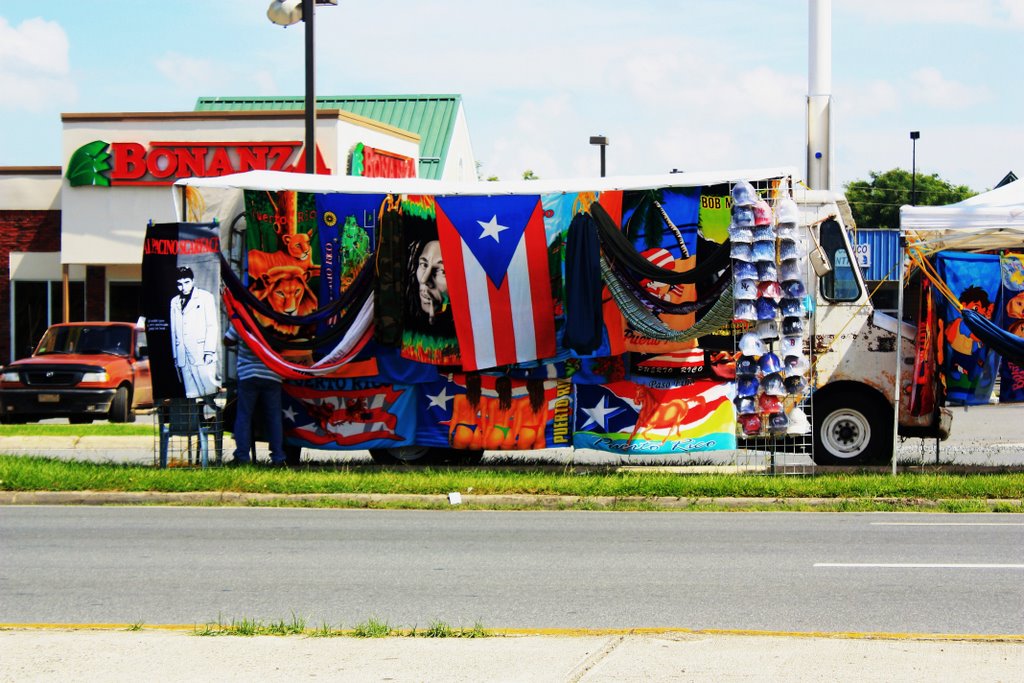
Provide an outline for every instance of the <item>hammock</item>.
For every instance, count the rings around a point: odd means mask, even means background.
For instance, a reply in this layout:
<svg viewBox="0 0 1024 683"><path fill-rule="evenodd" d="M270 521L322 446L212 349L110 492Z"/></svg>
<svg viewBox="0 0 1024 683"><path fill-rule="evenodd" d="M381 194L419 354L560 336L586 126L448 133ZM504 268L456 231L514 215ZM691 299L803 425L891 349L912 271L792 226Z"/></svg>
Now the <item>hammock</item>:
<svg viewBox="0 0 1024 683"><path fill-rule="evenodd" d="M609 264L622 284L626 286L635 297L649 309L677 315L693 313L709 305L724 293L732 284L732 269L730 264L712 285L704 297L697 301L676 303L668 302L647 290L631 277L628 273L624 273L615 268L615 264Z"/></svg>
<svg viewBox="0 0 1024 683"><path fill-rule="evenodd" d="M223 299L230 321L242 340L260 359L268 368L285 379L298 380L306 380L319 377L340 377L367 374L346 366L362 349L373 335L373 299L367 299L360 311L359 320L347 332L344 338L332 352L311 367L288 362L266 343L257 324L243 305L234 298L229 290L224 290Z"/></svg>
<svg viewBox="0 0 1024 683"><path fill-rule="evenodd" d="M693 284L703 279L712 277L727 266L730 258L730 242L727 240L706 259L691 270L682 272L660 268L649 261L638 252L628 238L617 228L609 215L599 203L595 202L591 206L590 211L597 223L602 244L607 252L617 263L644 278L671 285L678 284Z"/></svg>
<svg viewBox="0 0 1024 683"><path fill-rule="evenodd" d="M723 328L732 320L734 301L731 288L727 288L702 319L686 330L676 330L669 327L643 305L625 286L603 256L600 260L602 276L618 306L630 325L644 336L662 341L680 342L693 340Z"/></svg>
<svg viewBox="0 0 1024 683"><path fill-rule="evenodd" d="M1024 364L1024 339L1000 327L987 318L970 308L963 308L960 312L964 323L978 339L1001 355L1004 359L1017 364Z"/></svg>

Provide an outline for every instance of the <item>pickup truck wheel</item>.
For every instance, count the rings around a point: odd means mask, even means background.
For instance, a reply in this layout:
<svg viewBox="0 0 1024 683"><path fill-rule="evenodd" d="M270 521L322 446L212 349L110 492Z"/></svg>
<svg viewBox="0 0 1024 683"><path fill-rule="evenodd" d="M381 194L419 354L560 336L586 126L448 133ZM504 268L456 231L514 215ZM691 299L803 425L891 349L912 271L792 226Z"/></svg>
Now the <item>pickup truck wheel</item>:
<svg viewBox="0 0 1024 683"><path fill-rule="evenodd" d="M109 411L108 418L111 423L121 423L128 422L130 413L130 409L129 392L127 387L121 386L116 391Z"/></svg>
<svg viewBox="0 0 1024 683"><path fill-rule="evenodd" d="M816 464L856 466L888 462L892 454L892 416L888 409L888 403L854 391L814 397L813 411L814 425L814 460Z"/></svg>
<svg viewBox="0 0 1024 683"><path fill-rule="evenodd" d="M436 451L445 450L422 446L404 446L405 447L369 449L370 455L377 464L387 465L424 464L433 464L437 458Z"/></svg>

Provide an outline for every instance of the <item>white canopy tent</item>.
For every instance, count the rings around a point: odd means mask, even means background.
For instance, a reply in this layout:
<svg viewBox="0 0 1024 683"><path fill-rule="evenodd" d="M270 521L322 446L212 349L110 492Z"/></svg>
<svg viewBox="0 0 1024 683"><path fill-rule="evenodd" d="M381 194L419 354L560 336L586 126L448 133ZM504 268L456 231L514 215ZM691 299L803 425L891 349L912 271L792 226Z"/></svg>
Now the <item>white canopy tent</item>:
<svg viewBox="0 0 1024 683"><path fill-rule="evenodd" d="M898 320L903 320L906 249L909 244L914 244L927 254L946 250L968 252L1024 248L1024 180L1019 179L991 191L979 194L957 203L943 206L902 206L900 210L900 238L901 250L899 268ZM897 336L897 359L902 358L902 336ZM901 388L897 382L896 406ZM893 473L897 472L895 455L893 461ZM898 437L894 432L894 452ZM899 367L895 371L899 377Z"/></svg>
<svg viewBox="0 0 1024 683"><path fill-rule="evenodd" d="M900 210L900 235L916 241L929 252L945 250L970 251L991 250L1018 247L1024 243L1024 180L1018 180L991 191L980 194L957 203L944 206L903 206Z"/></svg>

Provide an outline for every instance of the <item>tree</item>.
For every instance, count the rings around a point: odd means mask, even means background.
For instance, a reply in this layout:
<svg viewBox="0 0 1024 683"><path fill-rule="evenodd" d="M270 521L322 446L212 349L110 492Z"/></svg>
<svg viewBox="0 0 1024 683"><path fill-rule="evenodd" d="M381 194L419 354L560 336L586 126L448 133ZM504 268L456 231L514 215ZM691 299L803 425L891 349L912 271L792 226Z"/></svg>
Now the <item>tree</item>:
<svg viewBox="0 0 1024 683"><path fill-rule="evenodd" d="M845 193L858 228L883 229L899 229L899 206L913 203L932 206L949 204L963 200L978 193L963 185L954 185L934 174L926 175L918 173L916 179L916 202L912 202L912 185L915 185L911 172L898 168L883 172L870 171L870 180L854 180L847 184Z"/></svg>
<svg viewBox="0 0 1024 683"><path fill-rule="evenodd" d="M535 180L539 179L532 169L528 169L523 171L522 176L523 180Z"/></svg>

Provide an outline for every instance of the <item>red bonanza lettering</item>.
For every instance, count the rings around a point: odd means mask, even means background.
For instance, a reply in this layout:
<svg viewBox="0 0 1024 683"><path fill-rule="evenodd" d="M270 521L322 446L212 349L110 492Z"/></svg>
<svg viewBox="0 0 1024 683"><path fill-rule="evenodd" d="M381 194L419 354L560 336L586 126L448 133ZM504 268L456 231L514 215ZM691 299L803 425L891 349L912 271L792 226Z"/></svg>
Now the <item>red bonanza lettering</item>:
<svg viewBox="0 0 1024 683"><path fill-rule="evenodd" d="M135 180L140 179L146 174L146 164L145 160L146 150L140 143L112 143L111 146L114 163L111 180Z"/></svg>

